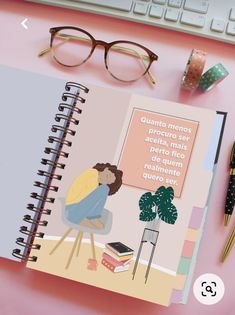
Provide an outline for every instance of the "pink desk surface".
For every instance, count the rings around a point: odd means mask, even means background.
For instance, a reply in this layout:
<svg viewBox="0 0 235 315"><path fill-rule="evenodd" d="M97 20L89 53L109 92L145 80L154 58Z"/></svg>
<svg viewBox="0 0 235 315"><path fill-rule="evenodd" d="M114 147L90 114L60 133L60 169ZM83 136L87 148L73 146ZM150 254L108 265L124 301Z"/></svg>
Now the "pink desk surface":
<svg viewBox="0 0 235 315"><path fill-rule="evenodd" d="M200 275L208 272L215 273L223 279L226 289L224 299L216 305L210 306L204 306L196 301L191 290L187 305L175 305L167 308L74 282L65 279L26 269L23 264L0 259L0 315L40 315L115 314L196 315L231 315L235 314L235 249L224 266L219 263L219 257L230 229L223 228L222 222L225 194L228 177L228 154L235 136L234 120L235 114L235 71L234 46L184 34L110 18L80 12L17 1L0 1L0 36L1 40L0 57L0 63L56 76L127 90L159 98L225 111L229 112L213 193L205 232L202 242L194 276L194 280ZM40 50L47 47L49 40L48 28L61 25L73 25L81 27L89 31L94 37L109 41L120 39L129 39L144 44L159 55L159 60L153 68L158 80L158 86L152 89L145 78L132 85L123 85L110 78L104 69L102 56L98 50L87 64L77 70L66 70L53 66L47 57L39 60L36 56ZM192 48L203 49L208 53L206 67L207 68L221 61L230 72L230 76L213 90L205 94L198 92L192 94L180 90L180 80L190 52ZM24 18L28 18L28 30L24 29L20 24ZM234 218L231 224L235 222Z"/></svg>

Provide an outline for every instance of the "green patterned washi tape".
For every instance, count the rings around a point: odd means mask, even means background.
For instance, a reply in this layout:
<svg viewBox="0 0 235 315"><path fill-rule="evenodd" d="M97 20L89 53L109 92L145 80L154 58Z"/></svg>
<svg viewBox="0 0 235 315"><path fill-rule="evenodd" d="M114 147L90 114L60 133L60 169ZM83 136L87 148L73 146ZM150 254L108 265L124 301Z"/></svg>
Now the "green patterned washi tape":
<svg viewBox="0 0 235 315"><path fill-rule="evenodd" d="M211 89L220 82L226 77L227 77L229 73L225 67L220 63L212 67L203 74L199 82L199 84L200 88L204 91L208 91Z"/></svg>

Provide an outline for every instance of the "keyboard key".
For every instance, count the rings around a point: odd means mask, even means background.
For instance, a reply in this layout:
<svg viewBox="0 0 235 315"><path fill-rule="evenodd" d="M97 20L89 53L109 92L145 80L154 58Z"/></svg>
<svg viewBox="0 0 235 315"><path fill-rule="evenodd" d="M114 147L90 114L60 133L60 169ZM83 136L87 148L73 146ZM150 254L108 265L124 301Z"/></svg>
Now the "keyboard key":
<svg viewBox="0 0 235 315"><path fill-rule="evenodd" d="M207 13L209 4L207 0L186 0L185 2L184 9L191 11L197 12L200 13Z"/></svg>
<svg viewBox="0 0 235 315"><path fill-rule="evenodd" d="M152 5L149 13L149 16L153 17L160 18L163 16L164 8L162 6L156 5Z"/></svg>
<svg viewBox="0 0 235 315"><path fill-rule="evenodd" d="M211 30L222 33L224 31L225 27L225 22L222 20L217 19L213 19L212 22L211 26Z"/></svg>
<svg viewBox="0 0 235 315"><path fill-rule="evenodd" d="M169 6L173 7L180 8L182 4L182 0L169 0L168 3Z"/></svg>
<svg viewBox="0 0 235 315"><path fill-rule="evenodd" d="M193 26L198 27L203 27L205 23L205 17L201 15L195 13L184 11L182 14L181 19L181 23L184 24Z"/></svg>
<svg viewBox="0 0 235 315"><path fill-rule="evenodd" d="M148 8L148 4L139 2L136 2L134 10L134 13L144 15L147 13Z"/></svg>
<svg viewBox="0 0 235 315"><path fill-rule="evenodd" d="M230 14L229 19L233 21L235 21L235 8L233 8L230 10Z"/></svg>
<svg viewBox="0 0 235 315"><path fill-rule="evenodd" d="M166 0L153 0L153 3L160 4L165 4L166 2Z"/></svg>
<svg viewBox="0 0 235 315"><path fill-rule="evenodd" d="M175 23L178 19L179 15L179 10L174 9L170 8L169 8L166 10L165 19L171 21L175 21Z"/></svg>
<svg viewBox="0 0 235 315"><path fill-rule="evenodd" d="M233 22L229 22L227 26L226 33L230 35L235 35L235 23Z"/></svg>
<svg viewBox="0 0 235 315"><path fill-rule="evenodd" d="M108 0L110 1L102 0L98 0L100 1L94 0L76 0L76 2L77 2L99 6L108 8L118 10L129 12L131 11L131 9L133 1L131 0L119 1L121 0Z"/></svg>

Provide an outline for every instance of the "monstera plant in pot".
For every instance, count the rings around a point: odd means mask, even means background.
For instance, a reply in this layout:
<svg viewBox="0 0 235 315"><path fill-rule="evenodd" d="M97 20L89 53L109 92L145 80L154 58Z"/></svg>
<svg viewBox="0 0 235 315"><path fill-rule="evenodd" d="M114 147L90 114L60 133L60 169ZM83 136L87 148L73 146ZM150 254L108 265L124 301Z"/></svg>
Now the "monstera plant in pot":
<svg viewBox="0 0 235 315"><path fill-rule="evenodd" d="M148 222L146 228L151 229L149 230L159 231L160 224L161 220L168 224L175 224L178 216L177 210L172 202L174 198L174 188L162 186L157 189L155 193L147 192L142 195L139 201L139 210L140 208L139 220L143 221ZM151 235L151 233L148 234Z"/></svg>

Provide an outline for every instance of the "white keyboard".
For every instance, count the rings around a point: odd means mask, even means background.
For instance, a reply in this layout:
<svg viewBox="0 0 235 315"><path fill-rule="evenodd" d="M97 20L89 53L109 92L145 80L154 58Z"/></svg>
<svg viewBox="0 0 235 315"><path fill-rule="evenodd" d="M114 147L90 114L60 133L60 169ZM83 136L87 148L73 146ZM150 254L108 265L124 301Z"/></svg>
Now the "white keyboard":
<svg viewBox="0 0 235 315"><path fill-rule="evenodd" d="M166 28L209 38L230 43L235 45L235 0L140 0L138 1L128 0L57 0L31 0L35 2L65 7L115 17Z"/></svg>

